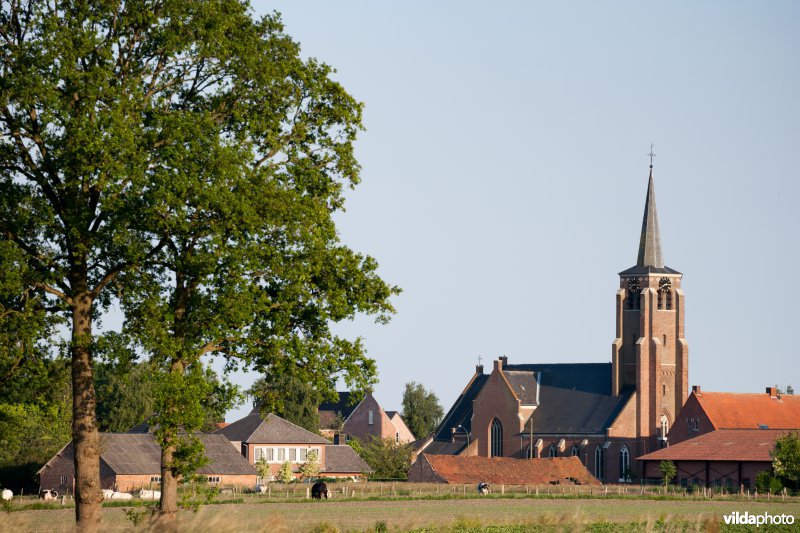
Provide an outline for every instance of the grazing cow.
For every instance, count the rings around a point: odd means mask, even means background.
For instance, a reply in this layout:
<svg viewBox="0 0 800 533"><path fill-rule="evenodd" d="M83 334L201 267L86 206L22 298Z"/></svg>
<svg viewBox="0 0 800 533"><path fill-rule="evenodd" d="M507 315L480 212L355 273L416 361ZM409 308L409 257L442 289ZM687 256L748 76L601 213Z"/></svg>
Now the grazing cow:
<svg viewBox="0 0 800 533"><path fill-rule="evenodd" d="M45 489L41 490L39 495L40 499L47 500L55 500L58 496L58 492L55 490L48 489Z"/></svg>
<svg viewBox="0 0 800 533"><path fill-rule="evenodd" d="M313 499L323 499L321 498L329 499L329 492L326 484L322 481L318 481L312 486L311 493Z"/></svg>
<svg viewBox="0 0 800 533"><path fill-rule="evenodd" d="M133 495L129 493L121 492L113 492L110 499L115 500L121 500L125 501L133 499Z"/></svg>
<svg viewBox="0 0 800 533"><path fill-rule="evenodd" d="M161 495L161 491L155 490L146 490L142 489L139 495L140 499L146 500L153 500L160 499Z"/></svg>
<svg viewBox="0 0 800 533"><path fill-rule="evenodd" d="M112 496L114 492L112 489L102 489L103 499L110 499Z"/></svg>
<svg viewBox="0 0 800 533"><path fill-rule="evenodd" d="M9 501L13 499L13 493L11 490L7 489L3 489L1 494L0 492L0 499L1 497L3 501Z"/></svg>
<svg viewBox="0 0 800 533"><path fill-rule="evenodd" d="M480 482L477 486L477 491L479 495L486 495L490 493L490 488L488 484L484 482Z"/></svg>

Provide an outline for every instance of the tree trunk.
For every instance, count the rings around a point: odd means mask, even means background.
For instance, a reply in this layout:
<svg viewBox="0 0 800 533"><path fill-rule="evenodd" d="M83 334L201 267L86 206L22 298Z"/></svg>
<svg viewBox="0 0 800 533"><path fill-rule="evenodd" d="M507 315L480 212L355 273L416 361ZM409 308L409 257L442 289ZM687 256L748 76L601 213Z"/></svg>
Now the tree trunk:
<svg viewBox="0 0 800 533"><path fill-rule="evenodd" d="M72 311L72 374L73 396L73 421L72 428L74 452L76 520L78 529L82 531L99 531L102 515L102 498L99 463L100 451L99 435L96 420L96 400L94 387L91 346L92 338L92 300L84 282L73 294Z"/></svg>
<svg viewBox="0 0 800 533"><path fill-rule="evenodd" d="M161 448L161 495L159 509L159 521L164 522L173 522L176 516L178 510L177 503L177 479L173 474L172 470L167 466L171 464L175 448L175 444L171 443Z"/></svg>

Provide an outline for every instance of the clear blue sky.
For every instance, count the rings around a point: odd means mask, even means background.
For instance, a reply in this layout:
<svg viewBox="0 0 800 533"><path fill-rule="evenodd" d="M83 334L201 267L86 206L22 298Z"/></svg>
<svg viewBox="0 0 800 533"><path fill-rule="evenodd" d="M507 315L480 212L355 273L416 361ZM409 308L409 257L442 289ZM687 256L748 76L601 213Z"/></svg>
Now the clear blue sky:
<svg viewBox="0 0 800 533"><path fill-rule="evenodd" d="M707 390L762 392L767 385L800 385L800 237L798 146L800 139L800 2L402 2L256 1L255 12L280 11L288 33L301 43L304 55L332 64L346 89L365 104L365 130L356 145L364 182L348 194L347 212L337 218L343 242L380 260L382 277L405 290L395 301L398 313L387 327L365 319L338 328L348 336L362 336L381 373L375 395L386 409L399 409L404 383L414 380L435 391L446 410L470 378L479 353L486 362L505 354L514 363L610 362L617 273L635 264L646 187L650 142L655 143L655 182L665 264L685 273L686 333L690 349L690 382ZM247 386L256 376L240 374L236 379Z"/></svg>

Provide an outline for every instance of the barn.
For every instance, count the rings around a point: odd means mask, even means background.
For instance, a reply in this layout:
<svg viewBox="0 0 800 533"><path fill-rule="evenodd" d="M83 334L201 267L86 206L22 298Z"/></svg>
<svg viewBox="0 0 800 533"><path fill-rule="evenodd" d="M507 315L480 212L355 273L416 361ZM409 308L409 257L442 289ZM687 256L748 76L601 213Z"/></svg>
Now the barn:
<svg viewBox="0 0 800 533"><path fill-rule="evenodd" d="M103 433L100 437L101 448L100 469L102 488L126 492L147 488L160 484L160 448L152 434L142 433ZM222 435L208 434L199 435L204 445L206 455L211 462L197 471L198 474L206 476L209 483L216 486L234 486L253 489L256 484L257 473L252 465L232 447L230 441ZM55 489L61 494L74 492L74 459L72 442L70 442L52 458L38 471L41 489Z"/></svg>

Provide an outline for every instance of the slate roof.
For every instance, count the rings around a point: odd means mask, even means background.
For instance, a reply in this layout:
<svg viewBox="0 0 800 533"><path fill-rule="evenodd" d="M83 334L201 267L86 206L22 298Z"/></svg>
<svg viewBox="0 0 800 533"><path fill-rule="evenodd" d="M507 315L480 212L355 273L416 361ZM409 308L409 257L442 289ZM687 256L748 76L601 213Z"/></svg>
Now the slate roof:
<svg viewBox="0 0 800 533"><path fill-rule="evenodd" d="M639 457L638 460L659 461L665 460L678 461L743 461L772 462L770 451L773 447L776 439L788 433L788 430L730 429L723 429L707 433Z"/></svg>
<svg viewBox="0 0 800 533"><path fill-rule="evenodd" d="M532 416L533 430L534 434L572 433L577 434L602 434L613 422L631 396L632 391L624 391L618 396L611 396L611 363L577 363L575 364L532 364L508 365L504 370L505 374L526 372L530 377L528 382L532 383L536 374L541 373L539 404ZM530 431L530 426L526 426L526 433ZM521 378L514 379L521 382Z"/></svg>
<svg viewBox="0 0 800 533"><path fill-rule="evenodd" d="M537 381L535 372L527 371L504 371L505 377L512 389L523 405L538 405L538 394L539 386Z"/></svg>
<svg viewBox="0 0 800 533"><path fill-rule="evenodd" d="M334 402L328 401L321 403L318 409L320 420L320 428L332 428L336 420L337 415L341 414L342 419L346 420L359 404L358 396L348 391L338 392L338 401Z"/></svg>
<svg viewBox="0 0 800 533"><path fill-rule="evenodd" d="M324 472L335 473L370 473L374 471L369 466L355 451L350 445L329 445L325 447L325 465Z"/></svg>
<svg viewBox="0 0 800 533"><path fill-rule="evenodd" d="M256 444L330 444L330 442L318 435L300 427L271 413L265 419L255 410L243 418L215 431L214 434L224 435L228 440Z"/></svg>
<svg viewBox="0 0 800 533"><path fill-rule="evenodd" d="M101 460L114 472L119 475L159 475L161 450L151 433L100 433ZM198 470L198 474L213 475L257 475L254 467L233 447L228 439L221 435L207 434L198 434L204 445L206 455L211 462ZM71 463L74 456L72 441L39 471L43 470L55 459L59 456Z"/></svg>
<svg viewBox="0 0 800 533"><path fill-rule="evenodd" d="M548 484L552 481L557 481L561 484L574 484L569 478L578 480L580 484L600 485L599 481L590 474L578 457L567 457L532 459L495 458L472 456L432 455L422 454L416 461L427 461L437 476L445 483L466 484L474 484L485 482L491 485L501 485ZM414 481L411 475L409 481Z"/></svg>
<svg viewBox="0 0 800 533"><path fill-rule="evenodd" d="M713 425L717 429L757 429L764 424L770 429L800 429L800 396L790 395L782 395L780 399L772 397L768 394L748 393L703 392L699 394L693 393Z"/></svg>
<svg viewBox="0 0 800 533"><path fill-rule="evenodd" d="M436 431L434 439L441 441L441 440L449 442L452 436L451 429L460 425L464 427L467 431L471 432L472 405L473 401L488 379L489 374L476 374L454 403L442 420Z"/></svg>

